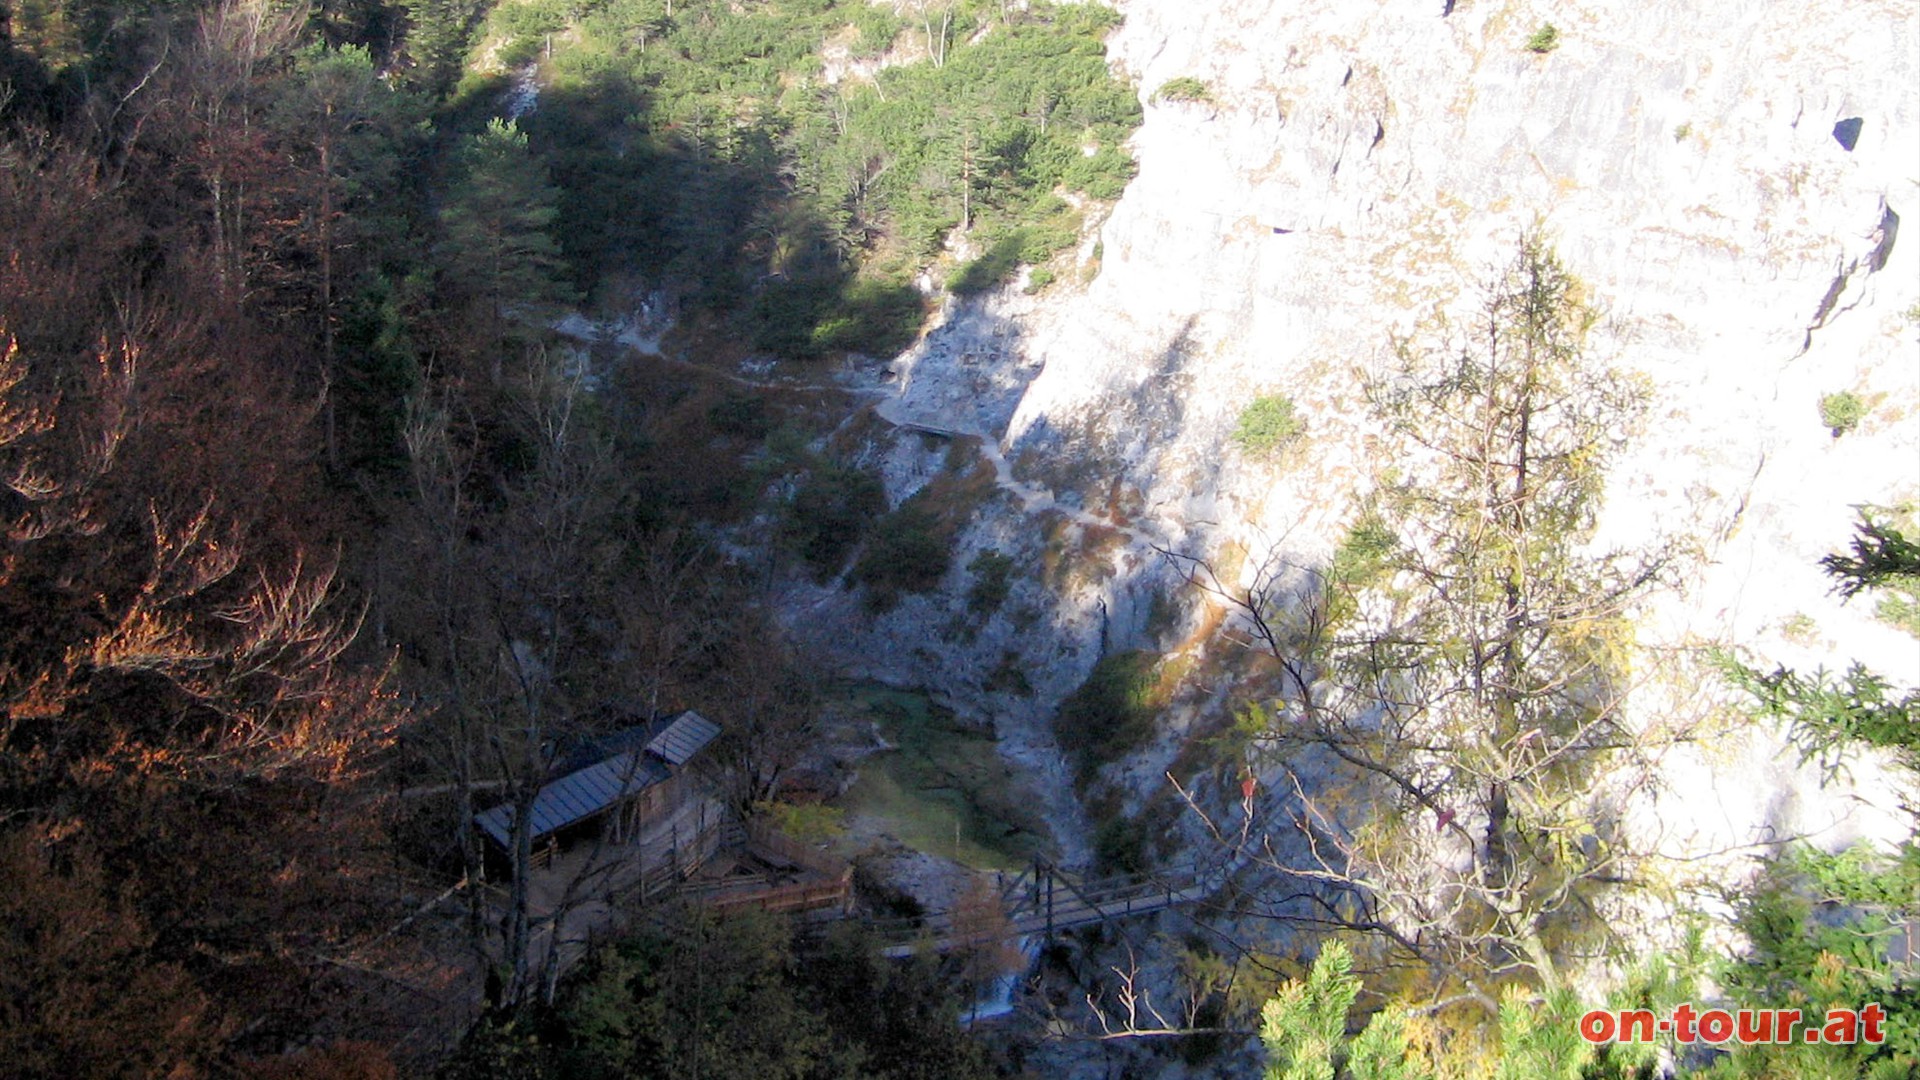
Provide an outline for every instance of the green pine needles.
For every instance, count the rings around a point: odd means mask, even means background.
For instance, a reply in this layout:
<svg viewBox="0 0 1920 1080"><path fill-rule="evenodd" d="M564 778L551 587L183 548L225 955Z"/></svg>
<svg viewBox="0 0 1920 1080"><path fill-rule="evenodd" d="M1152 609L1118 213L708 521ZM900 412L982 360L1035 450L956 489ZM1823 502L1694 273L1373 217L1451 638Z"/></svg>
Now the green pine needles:
<svg viewBox="0 0 1920 1080"><path fill-rule="evenodd" d="M1078 243L1083 221L1075 198L1116 199L1135 170L1124 143L1143 115L1136 93L1107 69L1104 37L1119 17L1101 4L1036 2L1016 6L930 1L906 19L864 3L675 1L670 14L654 0L577 5L533 0L496 9L499 36L554 43L538 108L524 122L563 191L558 228L580 285L629 272L680 283L694 306L744 322L759 351L800 361L848 351L887 356L910 344L927 310L913 282L923 268L937 266L955 293L992 289ZM893 64L828 77L828 41L852 40L860 56L887 55ZM958 234L975 259L950 266L949 239ZM522 12L509 27L508 8L547 11L537 26ZM568 30L546 35L555 18Z"/></svg>
<svg viewBox="0 0 1920 1080"><path fill-rule="evenodd" d="M1822 422L1829 428L1831 436L1836 439L1853 431L1868 414L1870 408L1859 396L1849 391L1841 391L1821 396L1819 402L1819 411Z"/></svg>
<svg viewBox="0 0 1920 1080"><path fill-rule="evenodd" d="M1290 397L1275 394L1258 396L1242 410L1231 438L1234 443L1250 455L1258 457L1273 457L1304 435L1304 426Z"/></svg>
<svg viewBox="0 0 1920 1080"><path fill-rule="evenodd" d="M1152 100L1156 102L1193 102L1204 103L1213 101L1211 88L1205 81L1189 76L1182 76L1166 81L1154 94Z"/></svg>
<svg viewBox="0 0 1920 1080"><path fill-rule="evenodd" d="M1261 1009L1260 1036L1268 1057L1264 1080L1431 1080L1461 1075L1462 1062L1452 1058L1435 1061L1416 1047L1409 1014L1394 1006L1375 1013L1359 1033L1349 1038L1348 1018L1362 990L1361 980L1352 974L1353 956L1346 944L1336 940L1325 943L1306 980L1288 980ZM1554 990L1540 998L1517 986L1502 996L1498 1013L1497 1051L1473 1064L1492 1071L1479 1074L1498 1080L1582 1080L1596 1059L1596 1050L1578 1035L1579 998L1569 989Z"/></svg>

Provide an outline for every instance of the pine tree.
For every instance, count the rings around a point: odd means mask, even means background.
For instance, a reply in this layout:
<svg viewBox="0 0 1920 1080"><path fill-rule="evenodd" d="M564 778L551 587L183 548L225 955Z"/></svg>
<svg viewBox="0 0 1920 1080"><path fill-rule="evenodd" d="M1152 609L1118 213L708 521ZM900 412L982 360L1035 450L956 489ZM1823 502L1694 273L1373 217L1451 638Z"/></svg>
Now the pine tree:
<svg viewBox="0 0 1920 1080"><path fill-rule="evenodd" d="M532 313L573 298L571 290L563 280L560 247L549 231L558 215L559 192L548 179L544 165L529 151L527 137L510 121L493 120L484 131L470 138L458 155L457 175L440 216L444 234L440 250L443 271L456 289L472 297L489 330L486 348L495 349L509 334L509 317L516 313Z"/></svg>
<svg viewBox="0 0 1920 1080"><path fill-rule="evenodd" d="M317 322L320 342L324 434L329 461L337 466L339 458L334 387L338 380L339 361L337 339L341 302L358 268L372 264L371 243L392 225L391 216L381 212L380 200L391 196L409 123L418 112L407 95L393 91L379 76L367 49L351 46L337 49L315 44L299 54L269 117L285 160L292 162L298 178L290 190L290 205L280 217L291 225L291 241L302 257L283 261L281 277L292 306L310 310Z"/></svg>
<svg viewBox="0 0 1920 1080"><path fill-rule="evenodd" d="M406 18L405 51L411 62L406 79L413 87L435 98L444 97L458 80L470 44L472 27L477 15L476 0L401 0Z"/></svg>

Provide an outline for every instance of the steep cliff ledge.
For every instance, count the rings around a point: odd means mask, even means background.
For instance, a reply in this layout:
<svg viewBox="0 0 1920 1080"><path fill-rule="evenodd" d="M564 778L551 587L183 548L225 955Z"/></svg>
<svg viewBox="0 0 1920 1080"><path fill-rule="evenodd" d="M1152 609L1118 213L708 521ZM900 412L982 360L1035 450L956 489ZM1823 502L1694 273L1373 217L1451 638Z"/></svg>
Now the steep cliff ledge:
<svg viewBox="0 0 1920 1080"><path fill-rule="evenodd" d="M1656 645L1738 643L1805 665L1855 657L1907 682L1920 674L1914 639L1831 597L1815 560L1845 543L1855 507L1920 497L1920 248L1908 233L1920 224L1920 14L1902 3L1219 3L1132 0L1109 47L1150 108L1135 142L1140 174L1080 254L1089 285L966 302L900 361L887 420L985 440L1006 481L975 515L944 589L870 621L847 595L810 595L808 618L848 661L880 677L940 687L961 707L995 719L1011 753L1040 764L1056 753L1045 721L1102 652L1196 641L1203 614L1166 618L1177 581L1153 546L1247 563L1277 544L1311 559L1328 553L1374 469L1355 372L1385 358L1396 335L1439 335L1468 316L1479 285L1524 229L1542 229L1603 311L1598 347L1655 388L1650 421L1611 476L1601 535L1611 543L1677 535L1698 551L1680 588L1646 616L1642 639ZM1673 810L1714 816L1699 842L1743 842L1763 825L1821 828L1830 823L1762 740ZM1290 398L1306 433L1300 449L1277 461L1247 455L1231 438L1243 408L1262 394ZM992 548L1019 567L1005 605L959 634L974 558ZM930 470L939 436L918 435L892 453L894 495L910 492ZM1864 420L1841 439L1822 422L1820 399L1845 390L1867 407ZM1136 762L1141 784L1153 783L1176 747L1169 738ZM1048 783L1060 823L1074 816L1062 783ZM1551 22L1557 47L1534 52L1528 40ZM1222 688L1192 685L1192 701Z"/></svg>

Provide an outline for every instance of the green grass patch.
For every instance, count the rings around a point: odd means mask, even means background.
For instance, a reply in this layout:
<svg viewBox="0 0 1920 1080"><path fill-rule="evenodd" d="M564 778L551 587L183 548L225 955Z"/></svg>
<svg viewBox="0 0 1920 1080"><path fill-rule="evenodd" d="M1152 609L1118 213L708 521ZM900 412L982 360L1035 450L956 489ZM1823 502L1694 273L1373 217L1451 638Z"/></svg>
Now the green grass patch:
<svg viewBox="0 0 1920 1080"><path fill-rule="evenodd" d="M1525 46L1528 51L1543 55L1557 49L1560 43L1560 32L1552 23L1546 23L1541 25L1529 38Z"/></svg>
<svg viewBox="0 0 1920 1080"><path fill-rule="evenodd" d="M1019 870L1046 846L1044 823L1029 810L1013 771L1001 758L993 735L960 724L950 711L935 706L922 694L873 685L847 687L844 700L856 713L871 718L894 749L864 759L859 780L841 799L848 816L874 818L906 845L983 870Z"/></svg>
<svg viewBox="0 0 1920 1080"><path fill-rule="evenodd" d="M779 831L792 838L804 842L819 842L836 840L845 835L844 812L842 808L819 804L795 804L775 801L756 804L754 808L756 812L765 816Z"/></svg>

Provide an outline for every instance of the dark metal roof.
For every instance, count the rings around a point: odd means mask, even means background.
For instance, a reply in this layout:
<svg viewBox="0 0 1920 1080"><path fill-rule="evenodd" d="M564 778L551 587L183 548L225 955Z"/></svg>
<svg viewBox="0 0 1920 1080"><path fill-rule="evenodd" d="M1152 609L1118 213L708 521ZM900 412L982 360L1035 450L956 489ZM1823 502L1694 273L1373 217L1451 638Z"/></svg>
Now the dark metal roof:
<svg viewBox="0 0 1920 1080"><path fill-rule="evenodd" d="M672 717L605 736L595 744L607 751L619 750L603 760L574 770L542 787L536 796L530 814L535 840L601 812L620 800L670 778L671 774L709 744L719 733L720 727L689 709ZM513 805L504 804L476 815L475 823L504 848L511 847Z"/></svg>
<svg viewBox="0 0 1920 1080"><path fill-rule="evenodd" d="M720 727L692 710L686 710L671 719L669 723L647 743L646 750L676 767L681 766L709 744L720 732Z"/></svg>
<svg viewBox="0 0 1920 1080"><path fill-rule="evenodd" d="M622 799L669 778L670 774L662 764L648 756L629 752L568 774L542 787L535 797L530 816L535 839L603 811ZM510 847L514 808L511 804L505 804L476 815L476 823L503 847Z"/></svg>

